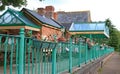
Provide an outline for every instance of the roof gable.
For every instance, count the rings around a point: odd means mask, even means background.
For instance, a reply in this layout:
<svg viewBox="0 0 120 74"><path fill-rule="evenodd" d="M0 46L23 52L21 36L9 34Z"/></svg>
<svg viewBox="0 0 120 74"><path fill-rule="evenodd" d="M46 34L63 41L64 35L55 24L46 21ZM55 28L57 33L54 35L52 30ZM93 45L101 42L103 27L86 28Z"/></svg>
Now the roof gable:
<svg viewBox="0 0 120 74"><path fill-rule="evenodd" d="M4 25L4 24L8 25L15 24L23 24L23 22L16 16L17 15L15 14L19 12L15 11L14 12L10 9L9 9L4 13L2 13L4 14L0 16L0 25Z"/></svg>
<svg viewBox="0 0 120 74"><path fill-rule="evenodd" d="M40 28L40 26L38 26L29 20L19 11L18 11L8 8L7 11L0 16L0 26L28 26L36 28Z"/></svg>

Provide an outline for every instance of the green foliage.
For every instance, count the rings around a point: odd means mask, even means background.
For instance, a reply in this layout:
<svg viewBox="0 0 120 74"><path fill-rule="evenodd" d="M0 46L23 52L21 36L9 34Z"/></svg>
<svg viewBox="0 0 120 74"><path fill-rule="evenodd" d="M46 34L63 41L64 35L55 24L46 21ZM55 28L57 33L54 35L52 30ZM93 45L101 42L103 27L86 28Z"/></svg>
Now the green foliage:
<svg viewBox="0 0 120 74"><path fill-rule="evenodd" d="M0 6L0 11L5 9L5 5L1 5L3 6Z"/></svg>
<svg viewBox="0 0 120 74"><path fill-rule="evenodd" d="M22 5L26 6L27 4L27 0L1 0L0 2L1 6L0 7L0 11L4 10L5 8L5 6L13 5L11 6L15 7L21 7ZM38 0L41 1L45 1L43 0Z"/></svg>
<svg viewBox="0 0 120 74"><path fill-rule="evenodd" d="M26 5L26 2L28 1L24 0L2 0L1 3L3 5L0 6L0 10L4 10L5 8L5 6L7 6L11 5L15 7L21 7L22 5Z"/></svg>
<svg viewBox="0 0 120 74"><path fill-rule="evenodd" d="M108 43L106 43L110 46L114 47L116 51L117 50L119 49L120 41L120 31L116 29L114 25L112 25L112 23L110 19L107 19L106 21L106 25L109 27L110 37L108 40Z"/></svg>

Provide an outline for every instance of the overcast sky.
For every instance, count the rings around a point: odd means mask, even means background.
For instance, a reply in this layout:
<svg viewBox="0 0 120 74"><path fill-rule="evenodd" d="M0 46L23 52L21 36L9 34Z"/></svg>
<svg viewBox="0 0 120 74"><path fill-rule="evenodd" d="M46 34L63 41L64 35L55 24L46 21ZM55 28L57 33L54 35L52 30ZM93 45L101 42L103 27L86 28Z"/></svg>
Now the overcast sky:
<svg viewBox="0 0 120 74"><path fill-rule="evenodd" d="M55 11L61 11L59 10L64 11L81 11L90 10L91 16L91 18L93 22L96 21L105 21L105 19L109 18L116 27L116 28L120 30L120 25L119 27L120 23L120 9L117 7L120 7L120 3L119 0L46 0L42 2L41 2L38 0L27 0L28 2L28 6L27 4L26 8L33 9L37 9L39 7L44 7L48 5L53 5L55 7Z"/></svg>

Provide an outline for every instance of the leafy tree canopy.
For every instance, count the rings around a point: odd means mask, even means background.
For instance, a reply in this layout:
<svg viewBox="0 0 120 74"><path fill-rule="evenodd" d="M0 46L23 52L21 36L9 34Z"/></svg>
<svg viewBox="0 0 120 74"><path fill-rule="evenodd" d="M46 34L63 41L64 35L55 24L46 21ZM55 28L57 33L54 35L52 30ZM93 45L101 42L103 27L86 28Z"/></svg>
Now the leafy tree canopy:
<svg viewBox="0 0 120 74"><path fill-rule="evenodd" d="M114 25L112 23L110 19L106 19L106 21L105 21L107 26L109 27L109 33L110 31L109 35L110 33L110 38L106 40L108 40L108 43L106 43L110 46L114 47L116 49L114 50L119 50L120 48L119 49L120 45L120 31L116 29Z"/></svg>
<svg viewBox="0 0 120 74"><path fill-rule="evenodd" d="M1 0L0 3L0 11L1 11L5 9L5 6L13 5L11 6L15 7L21 7L23 5L27 5L27 0ZM38 1L42 1L44 0L40 0Z"/></svg>

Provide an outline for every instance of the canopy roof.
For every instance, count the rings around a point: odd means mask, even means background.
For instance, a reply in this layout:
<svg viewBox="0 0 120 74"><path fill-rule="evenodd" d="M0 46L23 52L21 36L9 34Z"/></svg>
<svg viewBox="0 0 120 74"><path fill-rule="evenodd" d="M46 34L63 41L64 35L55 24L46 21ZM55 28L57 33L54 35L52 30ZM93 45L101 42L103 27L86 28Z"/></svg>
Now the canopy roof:
<svg viewBox="0 0 120 74"><path fill-rule="evenodd" d="M0 29L16 29L23 28L32 30L39 31L40 30L40 26L37 25L24 16L24 14L22 12L18 11L8 8L0 17Z"/></svg>
<svg viewBox="0 0 120 74"><path fill-rule="evenodd" d="M91 33L92 37L97 38L95 37L100 38L109 38L109 29L105 24L105 22L94 22L90 23L76 23L72 24L69 30L72 35L77 35L75 34L79 35L78 34L82 36L87 36L88 38Z"/></svg>

